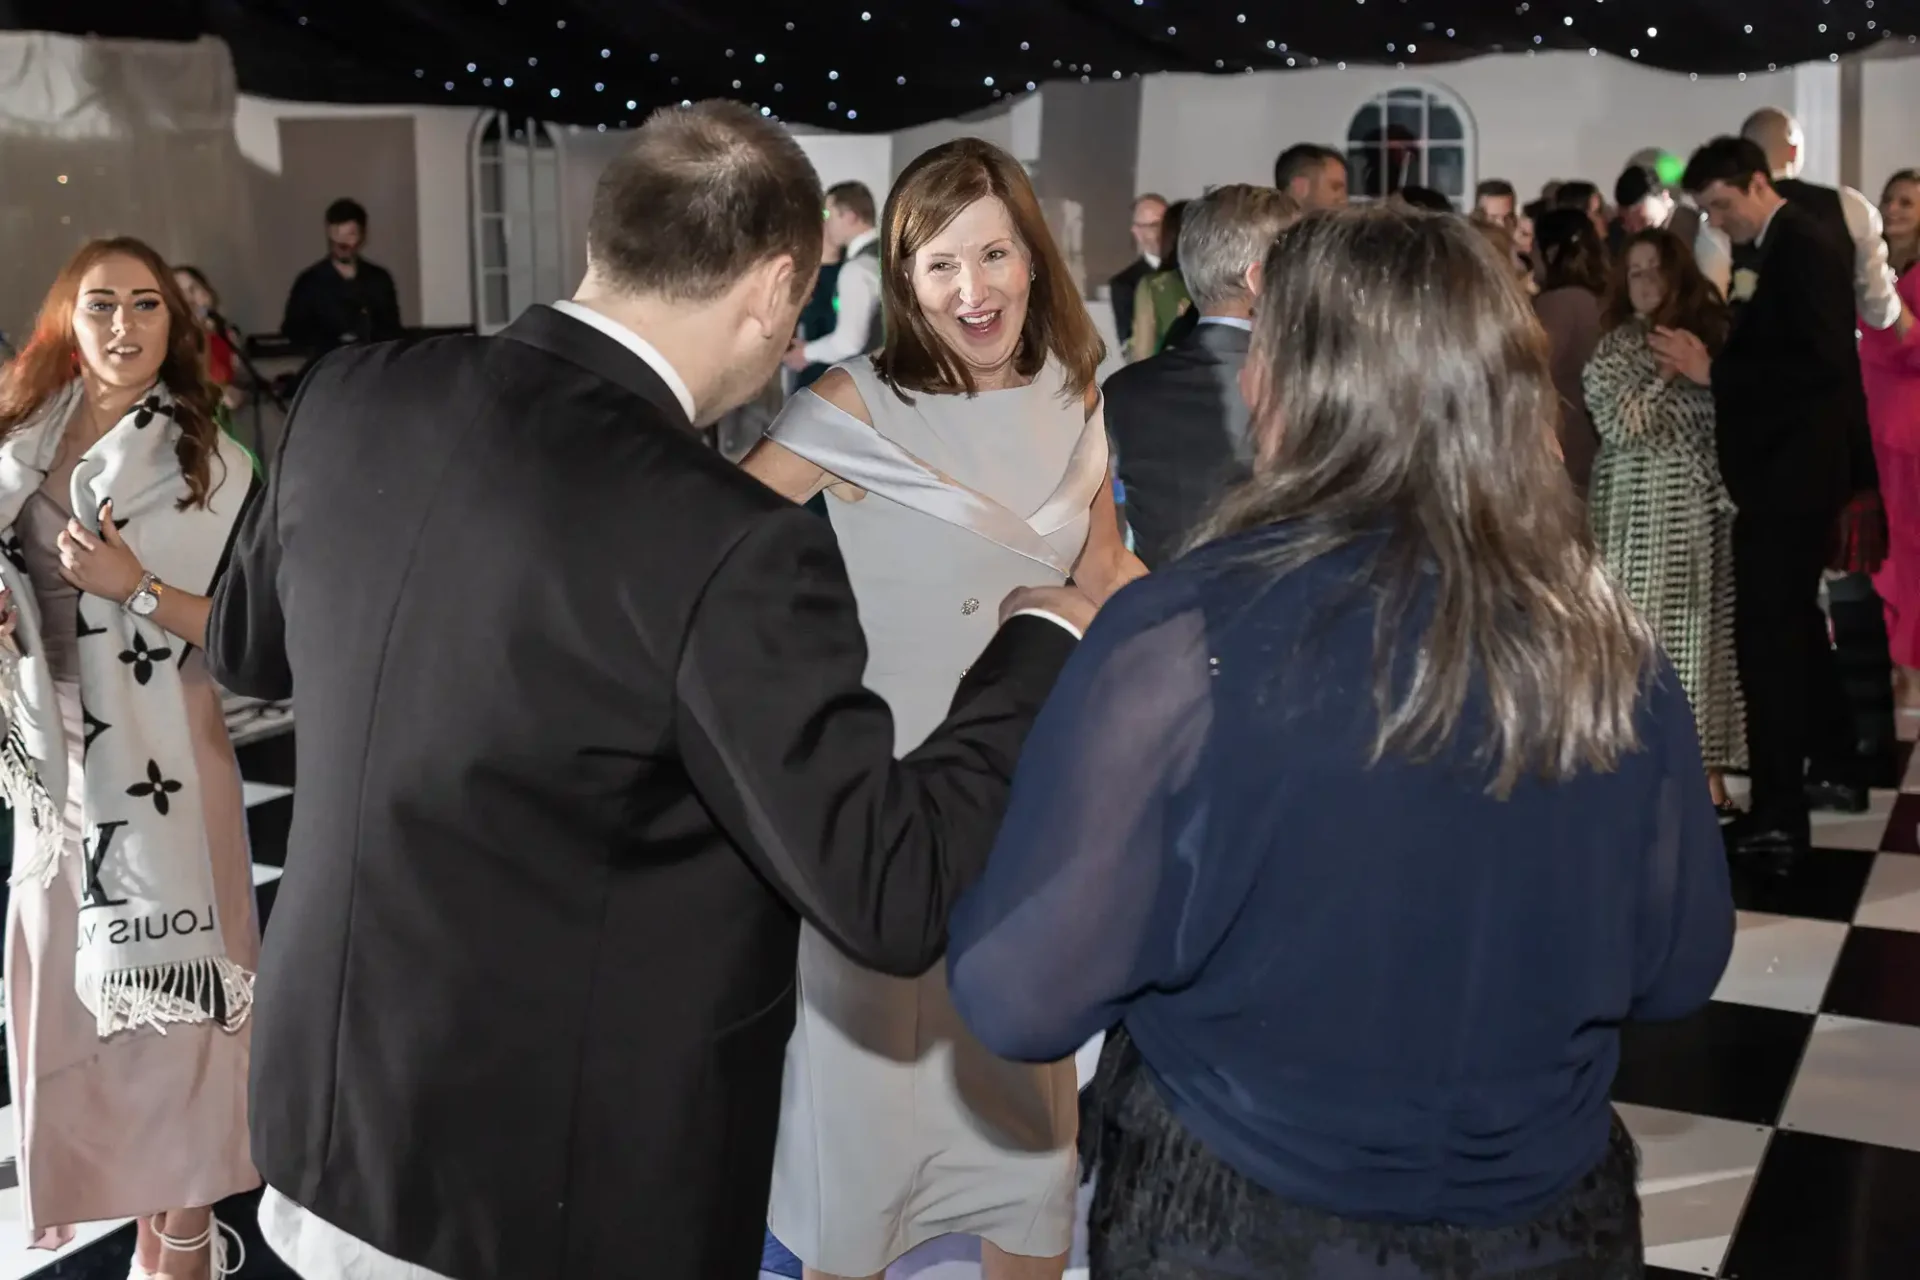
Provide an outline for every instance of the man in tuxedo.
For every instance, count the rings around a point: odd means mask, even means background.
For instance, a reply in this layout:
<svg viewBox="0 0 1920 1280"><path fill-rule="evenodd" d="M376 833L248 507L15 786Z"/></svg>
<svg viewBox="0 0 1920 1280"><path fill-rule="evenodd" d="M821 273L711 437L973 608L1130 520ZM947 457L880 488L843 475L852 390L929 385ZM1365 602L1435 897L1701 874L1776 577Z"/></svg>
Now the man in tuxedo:
<svg viewBox="0 0 1920 1280"><path fill-rule="evenodd" d="M1179 239L1179 262L1199 317L1196 327L1152 357L1119 370L1104 383L1105 413L1127 499L1127 518L1134 535L1136 553L1152 569L1172 559L1221 493L1249 473L1248 410L1238 384L1250 343L1253 307L1265 252L1282 229L1300 215L1294 200L1275 189L1238 184L1217 188L1186 206Z"/></svg>
<svg viewBox="0 0 1920 1280"><path fill-rule="evenodd" d="M1137 198L1132 209L1131 231L1138 253L1136 259L1109 281L1110 298L1116 325L1116 337L1123 348L1133 330L1135 297L1139 281L1160 269L1163 254L1162 231L1169 203L1159 194L1148 193Z"/></svg>
<svg viewBox="0 0 1920 1280"><path fill-rule="evenodd" d="M845 569L826 525L725 462L694 431L765 386L782 357L820 256L820 188L806 157L782 127L733 102L659 112L601 177L588 226L589 274L574 300L531 309L500 335L342 349L315 369L293 410L267 494L248 515L211 609L207 658L224 685L256 697L299 697L299 789L286 876L258 978L251 1103L254 1157L268 1184L260 1221L272 1247L311 1280L351 1275L369 1280L750 1280L759 1262L802 917L865 966L916 975L942 954L949 907L985 862L1026 732L1093 607L1073 589L1017 593L1003 607L1006 624L960 686L950 719L919 751L896 763L889 709L861 685L866 651Z"/></svg>
<svg viewBox="0 0 1920 1280"><path fill-rule="evenodd" d="M1748 139L1718 138L1694 153L1682 181L1709 217L1735 243L1760 249L1756 282L1719 355L1711 360L1695 335L1661 328L1650 339L1664 372L1713 387L1720 471L1738 511L1733 528L1737 658L1746 704L1752 780L1752 809L1733 834L1735 849L1749 853L1790 853L1805 849L1809 838L1805 767L1817 744L1813 691L1838 683L1818 593L1836 517L1853 489L1847 422L1862 397L1854 330L1853 272L1845 244L1774 189L1765 153Z"/></svg>
<svg viewBox="0 0 1920 1280"><path fill-rule="evenodd" d="M1828 608L1836 657L1833 686L1814 690L1816 713L1832 724L1815 742L1832 741L1835 750L1864 757L1866 778L1886 788L1900 785L1890 658L1883 607L1865 563L1827 579ZM1775 187L1785 199L1813 215L1830 234L1844 241L1852 259L1855 302L1861 328L1892 329L1905 338L1914 319L1899 297L1897 277L1891 267L1880 213L1866 196L1850 186L1827 187L1801 178L1806 156L1804 132L1792 115L1771 106L1752 113L1742 125L1742 135L1764 150ZM1833 768L1823 751L1810 763L1809 794L1814 807L1861 813L1870 805L1866 786L1837 781L1859 771ZM1872 502L1880 484L1864 399L1843 425L1848 433L1855 496ZM1735 253L1735 268L1754 268L1753 249L1748 245Z"/></svg>

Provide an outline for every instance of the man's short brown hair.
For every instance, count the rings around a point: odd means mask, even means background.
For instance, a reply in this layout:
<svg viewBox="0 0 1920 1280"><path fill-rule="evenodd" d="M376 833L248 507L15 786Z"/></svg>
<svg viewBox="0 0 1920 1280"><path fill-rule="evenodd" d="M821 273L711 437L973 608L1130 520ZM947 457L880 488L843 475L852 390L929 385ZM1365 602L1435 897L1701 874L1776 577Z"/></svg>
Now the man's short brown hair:
<svg viewBox="0 0 1920 1280"><path fill-rule="evenodd" d="M822 197L818 178L803 151L785 129L739 102L716 100L656 111L639 130L632 144L606 167L598 182L588 226L588 255L592 269L616 290L695 303L717 297L755 265L782 254L795 260L795 297L810 291L821 253L820 216Z"/></svg>
<svg viewBox="0 0 1920 1280"><path fill-rule="evenodd" d="M870 189L863 183L856 181L845 181L829 187L824 196L829 206L845 210L856 218L870 226L876 224L877 210L875 199Z"/></svg>

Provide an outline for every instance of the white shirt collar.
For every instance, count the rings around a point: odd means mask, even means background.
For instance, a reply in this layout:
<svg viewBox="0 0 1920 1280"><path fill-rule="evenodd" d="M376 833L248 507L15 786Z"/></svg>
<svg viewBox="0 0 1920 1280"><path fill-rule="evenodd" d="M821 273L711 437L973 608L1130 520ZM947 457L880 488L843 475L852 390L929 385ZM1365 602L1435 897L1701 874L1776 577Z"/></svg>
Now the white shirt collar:
<svg viewBox="0 0 1920 1280"><path fill-rule="evenodd" d="M1154 254L1141 254L1142 258L1148 265L1151 270L1156 271L1160 269L1162 259L1160 255Z"/></svg>
<svg viewBox="0 0 1920 1280"><path fill-rule="evenodd" d="M1781 210L1786 207L1786 202L1782 201L1768 216L1754 240L1754 246L1757 248L1761 247L1772 222Z"/></svg>
<svg viewBox="0 0 1920 1280"><path fill-rule="evenodd" d="M1204 315L1199 319L1198 324L1203 325L1211 324L1228 326L1251 332L1253 328L1251 320L1240 317L1217 315Z"/></svg>
<svg viewBox="0 0 1920 1280"><path fill-rule="evenodd" d="M849 241L844 251L843 260L849 259L879 238L881 231L877 228L870 228L857 235Z"/></svg>
<svg viewBox="0 0 1920 1280"><path fill-rule="evenodd" d="M601 332L628 348L651 368L674 394L690 422L696 421L693 397L683 379L657 348L626 326L592 309L570 300L552 303L553 309Z"/></svg>

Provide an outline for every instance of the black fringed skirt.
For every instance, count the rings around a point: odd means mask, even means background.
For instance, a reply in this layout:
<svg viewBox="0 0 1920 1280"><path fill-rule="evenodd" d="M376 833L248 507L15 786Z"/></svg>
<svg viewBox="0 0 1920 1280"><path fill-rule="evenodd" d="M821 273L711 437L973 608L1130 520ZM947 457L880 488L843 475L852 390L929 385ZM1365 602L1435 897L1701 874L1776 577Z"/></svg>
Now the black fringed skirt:
<svg viewBox="0 0 1920 1280"><path fill-rule="evenodd" d="M1573 1190L1530 1222L1515 1227L1485 1228L1359 1221L1293 1204L1265 1190L1215 1158L1170 1112L1122 1028L1109 1033L1097 1079L1086 1092L1082 1131L1082 1165L1096 1180L1090 1223L1091 1280L1627 1280L1644 1275L1635 1147L1616 1115L1606 1156Z"/></svg>

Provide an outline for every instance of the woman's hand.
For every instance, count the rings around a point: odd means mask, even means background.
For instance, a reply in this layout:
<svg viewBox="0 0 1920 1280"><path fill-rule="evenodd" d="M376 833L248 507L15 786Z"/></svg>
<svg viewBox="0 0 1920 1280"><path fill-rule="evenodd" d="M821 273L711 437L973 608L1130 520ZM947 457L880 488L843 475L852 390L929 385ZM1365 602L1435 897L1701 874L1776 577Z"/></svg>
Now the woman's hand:
<svg viewBox="0 0 1920 1280"><path fill-rule="evenodd" d="M143 566L124 542L113 522L111 500L102 505L100 514L101 534L94 535L74 519L57 538L62 577L81 591L122 605L137 591L144 574Z"/></svg>
<svg viewBox="0 0 1920 1280"><path fill-rule="evenodd" d="M1690 331L1656 327L1648 339L1662 377L1683 376L1703 387L1711 384L1711 357L1702 340Z"/></svg>

